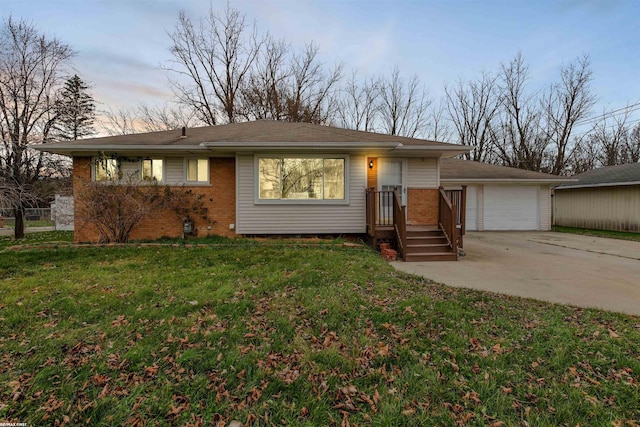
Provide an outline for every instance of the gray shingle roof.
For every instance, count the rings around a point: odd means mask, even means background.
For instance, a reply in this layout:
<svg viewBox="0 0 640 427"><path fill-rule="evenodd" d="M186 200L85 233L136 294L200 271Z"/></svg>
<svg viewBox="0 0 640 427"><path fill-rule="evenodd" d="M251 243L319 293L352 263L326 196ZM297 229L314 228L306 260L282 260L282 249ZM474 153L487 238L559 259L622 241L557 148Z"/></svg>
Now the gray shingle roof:
<svg viewBox="0 0 640 427"><path fill-rule="evenodd" d="M162 146L197 146L204 142L235 142L239 143L248 142L297 142L301 144L319 142L361 142L365 147L367 142L374 142L381 143L385 142L398 144L436 147L440 146L444 147L454 145L447 143L368 132L358 131L308 123L297 123L269 120L256 121L232 124L191 128L186 129L186 138L181 138L181 130L176 130L86 139L70 142L64 142L48 144L49 147L73 147L79 145L85 146L91 144L103 146L141 146L145 145Z"/></svg>
<svg viewBox="0 0 640 427"><path fill-rule="evenodd" d="M579 180L575 183L565 184L558 189L573 187L587 187L596 186L619 185L628 185L634 183L640 183L640 163L632 163L621 165L604 167L595 169L575 175L572 178Z"/></svg>
<svg viewBox="0 0 640 427"><path fill-rule="evenodd" d="M464 180L473 181L498 181L502 180L507 181L515 181L519 180L528 181L534 180L550 182L560 182L568 180L566 178L555 175L509 167L489 164L481 162L451 158L441 159L440 168L440 176L442 181L453 180L460 181Z"/></svg>

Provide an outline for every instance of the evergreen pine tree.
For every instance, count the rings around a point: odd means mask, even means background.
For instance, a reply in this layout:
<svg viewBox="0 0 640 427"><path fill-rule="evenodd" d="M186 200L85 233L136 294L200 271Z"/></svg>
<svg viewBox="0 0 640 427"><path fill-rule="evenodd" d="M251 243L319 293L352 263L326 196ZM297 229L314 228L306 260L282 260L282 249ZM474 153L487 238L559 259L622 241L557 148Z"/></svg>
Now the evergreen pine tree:
<svg viewBox="0 0 640 427"><path fill-rule="evenodd" d="M76 140L83 137L89 136L95 133L93 126L95 118L95 105L93 97L87 91L88 87L77 74L66 81L56 108L58 119L54 129L54 135L56 139L63 140Z"/></svg>

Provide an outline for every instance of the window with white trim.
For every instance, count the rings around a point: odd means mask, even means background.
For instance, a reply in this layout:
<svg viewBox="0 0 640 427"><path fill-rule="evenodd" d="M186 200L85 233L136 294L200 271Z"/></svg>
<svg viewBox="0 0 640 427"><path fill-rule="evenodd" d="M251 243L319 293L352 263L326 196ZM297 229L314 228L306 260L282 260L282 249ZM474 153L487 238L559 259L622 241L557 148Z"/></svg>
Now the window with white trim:
<svg viewBox="0 0 640 427"><path fill-rule="evenodd" d="M258 196L260 200L345 200L345 166L346 158L320 157L265 157L258 160Z"/></svg>
<svg viewBox="0 0 640 427"><path fill-rule="evenodd" d="M99 157L101 158L95 158L93 163L94 167L94 181L117 181L120 176L119 165L117 159L113 158Z"/></svg>
<svg viewBox="0 0 640 427"><path fill-rule="evenodd" d="M164 164L163 159L142 159L141 177L143 181L162 181L165 179L163 178Z"/></svg>
<svg viewBox="0 0 640 427"><path fill-rule="evenodd" d="M208 183L209 179L209 159L203 158L195 158L191 159L186 159L186 179L188 183Z"/></svg>

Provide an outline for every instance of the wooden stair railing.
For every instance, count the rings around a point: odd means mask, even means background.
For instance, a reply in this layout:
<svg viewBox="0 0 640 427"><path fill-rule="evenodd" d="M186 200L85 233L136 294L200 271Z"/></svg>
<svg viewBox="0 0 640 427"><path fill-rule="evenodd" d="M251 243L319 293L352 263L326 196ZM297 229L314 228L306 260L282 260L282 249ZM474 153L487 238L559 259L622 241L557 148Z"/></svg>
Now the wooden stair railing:
<svg viewBox="0 0 640 427"><path fill-rule="evenodd" d="M401 199L398 193L397 188L393 192L393 221L399 253L400 257L404 260L406 260L407 250L407 232L405 207L401 203Z"/></svg>
<svg viewBox="0 0 640 427"><path fill-rule="evenodd" d="M439 225L446 237L453 252L457 254L459 240L457 223L458 221L458 207L452 204L443 187L440 187L439 192Z"/></svg>

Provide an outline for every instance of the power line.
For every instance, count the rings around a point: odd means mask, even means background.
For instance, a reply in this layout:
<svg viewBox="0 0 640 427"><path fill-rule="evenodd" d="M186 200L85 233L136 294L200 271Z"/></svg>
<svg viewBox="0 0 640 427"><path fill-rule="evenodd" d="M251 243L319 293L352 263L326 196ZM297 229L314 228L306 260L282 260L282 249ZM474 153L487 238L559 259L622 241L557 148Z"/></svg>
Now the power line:
<svg viewBox="0 0 640 427"><path fill-rule="evenodd" d="M590 123L607 118L610 116L616 116L625 113L629 113L640 110L640 102L634 104L626 106L626 107L611 111L602 113L603 114L583 119L575 123L576 126L579 126Z"/></svg>

